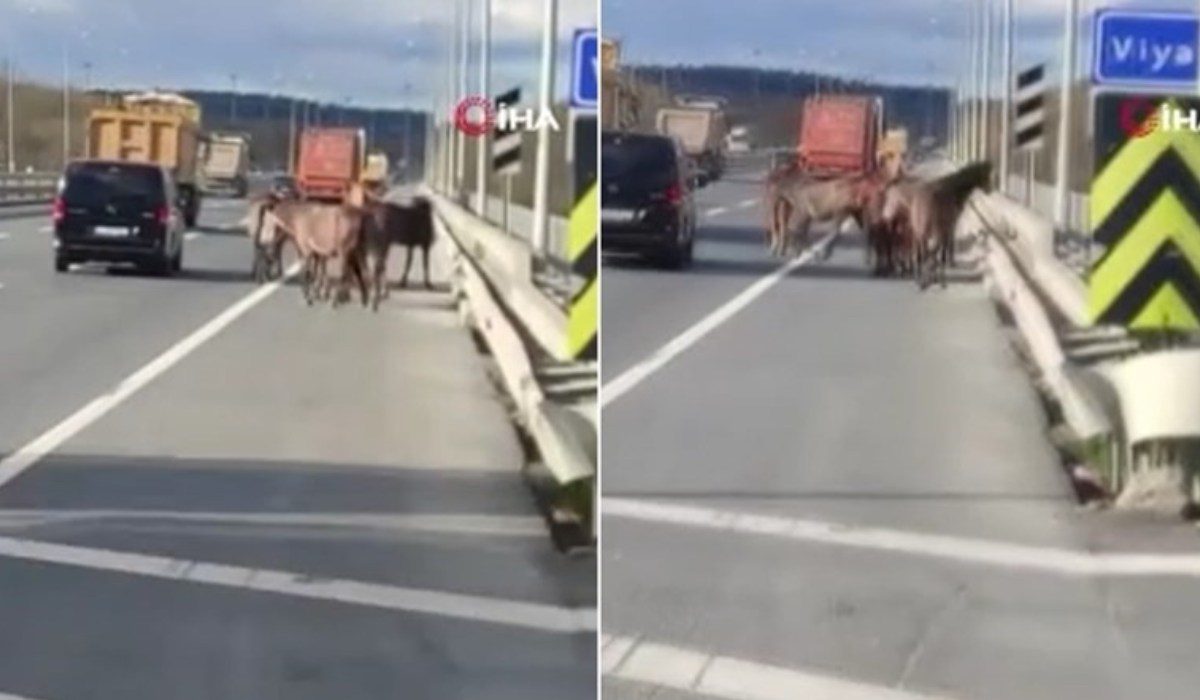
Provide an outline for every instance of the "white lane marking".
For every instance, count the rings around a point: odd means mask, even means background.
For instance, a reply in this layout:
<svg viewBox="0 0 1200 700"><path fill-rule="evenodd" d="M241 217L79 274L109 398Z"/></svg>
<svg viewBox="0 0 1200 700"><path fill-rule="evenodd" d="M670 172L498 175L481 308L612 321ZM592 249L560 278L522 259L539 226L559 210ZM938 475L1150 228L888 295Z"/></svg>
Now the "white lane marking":
<svg viewBox="0 0 1200 700"><path fill-rule="evenodd" d="M727 213L730 210L726 207L716 207L708 209L704 212L704 216L708 217L717 216Z"/></svg>
<svg viewBox="0 0 1200 700"><path fill-rule="evenodd" d="M379 530L404 530L485 536L545 536L544 520L537 516L478 514L431 514L292 512L271 513L92 509L2 509L0 513L0 528L87 523L90 527L97 521L141 521L176 522L223 525L356 528Z"/></svg>
<svg viewBox="0 0 1200 700"><path fill-rule="evenodd" d="M0 241L2 241L6 240L10 238L10 234L5 232L0 232Z"/></svg>
<svg viewBox="0 0 1200 700"><path fill-rule="evenodd" d="M40 233L49 233L53 231L53 227L48 225L46 226L42 226L39 230Z"/></svg>
<svg viewBox="0 0 1200 700"><path fill-rule="evenodd" d="M1200 578L1200 555L1155 553L1102 553L1006 543L994 540L920 533L738 512L637 500L605 497L603 501L603 516L744 534L765 536L816 544L841 546L949 560L970 564L1029 570L1064 576L1109 577L1169 576Z"/></svg>
<svg viewBox="0 0 1200 700"><path fill-rule="evenodd" d="M877 685L867 684L837 677L714 654L662 644L644 642L632 637L605 636L601 653L603 676L716 698L736 700L932 700L933 696Z"/></svg>
<svg viewBox="0 0 1200 700"><path fill-rule="evenodd" d="M748 199L741 201L738 205L739 208L747 208L752 207L759 203L759 200L755 198L748 198Z"/></svg>
<svg viewBox="0 0 1200 700"><path fill-rule="evenodd" d="M634 365L603 386L601 390L601 409L615 401L696 343L754 301L790 273L808 263L827 246L836 234L828 234L802 254L763 277L683 332L662 346L650 356Z"/></svg>
<svg viewBox="0 0 1200 700"><path fill-rule="evenodd" d="M25 696L19 696L11 694L5 693L0 692L0 700L34 700L36 699Z"/></svg>
<svg viewBox="0 0 1200 700"><path fill-rule="evenodd" d="M193 240L199 237L201 233L197 231L190 231L184 234L184 240Z"/></svg>
<svg viewBox="0 0 1200 700"><path fill-rule="evenodd" d="M595 610L565 608L542 604L341 579L327 578L286 571L248 568L217 563L170 558L152 555L5 537L0 537L0 556L4 557L161 579L262 592L397 611L420 613L557 633L584 633L596 630Z"/></svg>
<svg viewBox="0 0 1200 700"><path fill-rule="evenodd" d="M0 460L0 488L55 449L105 415L172 367L276 291L299 271L299 264L294 264L281 279L260 287L248 294L123 380L111 391L96 398L30 442Z"/></svg>

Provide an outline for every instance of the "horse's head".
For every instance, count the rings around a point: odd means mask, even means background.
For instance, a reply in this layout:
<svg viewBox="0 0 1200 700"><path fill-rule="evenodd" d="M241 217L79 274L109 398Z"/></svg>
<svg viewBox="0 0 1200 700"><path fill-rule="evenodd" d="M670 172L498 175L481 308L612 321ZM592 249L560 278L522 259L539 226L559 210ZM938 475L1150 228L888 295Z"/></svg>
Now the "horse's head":
<svg viewBox="0 0 1200 700"><path fill-rule="evenodd" d="M969 164L948 175L941 178L933 183L933 188L938 194L948 197L956 204L960 206L966 201L974 190L979 189L991 192L992 164L986 160Z"/></svg>

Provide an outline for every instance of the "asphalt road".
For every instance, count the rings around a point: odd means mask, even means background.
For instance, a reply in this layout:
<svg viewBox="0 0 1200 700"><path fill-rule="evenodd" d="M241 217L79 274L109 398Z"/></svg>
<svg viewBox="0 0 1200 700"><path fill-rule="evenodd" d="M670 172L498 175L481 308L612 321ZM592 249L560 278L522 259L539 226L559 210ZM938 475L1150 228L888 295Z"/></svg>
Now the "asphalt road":
<svg viewBox="0 0 1200 700"><path fill-rule="evenodd" d="M46 215L0 220L0 530L0 697L57 700L97 698L594 698L596 561L556 553L519 470L524 456L484 364L445 290L446 270L434 266L439 291L396 291L377 315L356 307L306 309L294 284L256 288L249 282L249 243L237 227L245 204L210 198L198 229L187 236L183 275L163 280L95 267L54 274Z"/></svg>
<svg viewBox="0 0 1200 700"><path fill-rule="evenodd" d="M626 260L607 260L603 272L603 686L606 698L954 698L975 700L1104 699L1193 696L1200 685L1194 634L1200 620L1198 536L1191 526L1082 510L1047 439L1043 409L976 274L964 266L949 287L920 293L912 282L869 277L860 238L852 227L842 233L829 259L803 258L787 274L765 253L758 200L762 171L735 172L700 193L701 224L693 269L669 273ZM1186 575L1162 575L1179 563L1192 567Z"/></svg>

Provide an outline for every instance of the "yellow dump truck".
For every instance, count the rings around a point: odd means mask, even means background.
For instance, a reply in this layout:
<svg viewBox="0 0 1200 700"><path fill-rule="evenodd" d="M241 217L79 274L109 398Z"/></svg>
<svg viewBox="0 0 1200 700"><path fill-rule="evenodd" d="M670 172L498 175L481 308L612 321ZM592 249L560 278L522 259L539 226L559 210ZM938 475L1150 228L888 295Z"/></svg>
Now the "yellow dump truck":
<svg viewBox="0 0 1200 700"><path fill-rule="evenodd" d="M201 167L200 154L204 137L200 129L200 109L198 104L181 96L167 93L145 93L125 97L118 106L95 109L89 116L87 134L87 157L93 159L154 163L170 171L177 186L181 208L187 225L194 226L199 216L200 205L199 176Z"/></svg>

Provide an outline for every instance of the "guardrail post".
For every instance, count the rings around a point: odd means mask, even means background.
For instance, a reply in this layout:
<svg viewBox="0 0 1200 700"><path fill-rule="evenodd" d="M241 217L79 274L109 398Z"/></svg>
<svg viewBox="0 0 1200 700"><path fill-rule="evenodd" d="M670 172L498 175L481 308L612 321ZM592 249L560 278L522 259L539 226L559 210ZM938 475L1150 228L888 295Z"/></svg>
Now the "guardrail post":
<svg viewBox="0 0 1200 700"><path fill-rule="evenodd" d="M534 202L534 218L531 244L535 256L542 259L546 253L548 234L548 201L550 154L550 136L549 125L543 122L539 127L536 160ZM557 0L543 0L544 17L542 38L539 107L543 114L547 113L553 108L553 95L555 75L555 53L557 22Z"/></svg>

